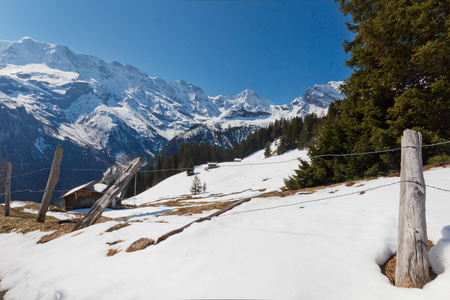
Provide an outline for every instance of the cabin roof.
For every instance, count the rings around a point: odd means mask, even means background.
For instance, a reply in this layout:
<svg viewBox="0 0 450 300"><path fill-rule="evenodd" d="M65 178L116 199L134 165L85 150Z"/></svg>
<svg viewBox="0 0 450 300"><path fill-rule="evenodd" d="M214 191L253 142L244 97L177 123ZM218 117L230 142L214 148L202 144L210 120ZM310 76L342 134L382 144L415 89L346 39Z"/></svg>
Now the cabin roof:
<svg viewBox="0 0 450 300"><path fill-rule="evenodd" d="M94 180L95 181L92 181L72 189L64 195L59 198L64 198L76 192L81 190L85 190L100 193L104 193L108 187L107 185Z"/></svg>

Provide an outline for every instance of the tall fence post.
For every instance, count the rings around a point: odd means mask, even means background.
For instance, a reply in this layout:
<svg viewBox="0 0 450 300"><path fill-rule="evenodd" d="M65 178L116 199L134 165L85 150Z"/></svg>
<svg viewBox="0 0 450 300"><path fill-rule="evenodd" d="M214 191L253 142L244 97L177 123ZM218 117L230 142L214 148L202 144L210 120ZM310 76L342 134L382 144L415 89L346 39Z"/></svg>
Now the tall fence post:
<svg viewBox="0 0 450 300"><path fill-rule="evenodd" d="M422 135L415 131L407 129L403 133L401 144L402 148L401 153L401 182L398 235L397 264L396 263L395 283L396 287L421 288L430 281L429 272L428 243L426 223L425 206L426 196L425 183L423 175L422 150Z"/></svg>
<svg viewBox="0 0 450 300"><path fill-rule="evenodd" d="M60 167L61 162L63 153L63 147L60 145L58 145L55 153L50 173L46 187L44 193L42 200L37 216L37 222L44 222L54 189L59 179Z"/></svg>
<svg viewBox="0 0 450 300"><path fill-rule="evenodd" d="M7 165L7 170L5 186L5 216L10 216L10 193L11 179L12 167L11 162L8 162Z"/></svg>
<svg viewBox="0 0 450 300"><path fill-rule="evenodd" d="M97 200L88 212L74 227L72 231L75 231L87 227L96 223L101 216L103 212L117 195L119 195L131 180L136 173L143 162L142 158L138 157L131 162L125 171L121 176L105 193L99 200Z"/></svg>

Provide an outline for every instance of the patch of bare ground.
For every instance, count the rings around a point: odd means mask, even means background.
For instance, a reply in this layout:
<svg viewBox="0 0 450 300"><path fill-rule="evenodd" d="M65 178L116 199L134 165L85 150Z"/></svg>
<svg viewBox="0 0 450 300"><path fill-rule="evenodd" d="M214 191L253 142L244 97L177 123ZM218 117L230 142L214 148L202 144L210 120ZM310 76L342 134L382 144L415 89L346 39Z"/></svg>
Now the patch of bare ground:
<svg viewBox="0 0 450 300"><path fill-rule="evenodd" d="M106 244L110 246L115 245L119 243L123 242L123 240L117 240L113 242L107 242Z"/></svg>
<svg viewBox="0 0 450 300"><path fill-rule="evenodd" d="M155 241L152 239L146 238L142 238L138 240L137 240L130 245L126 250L126 252L133 252L145 249L151 245L155 244Z"/></svg>
<svg viewBox="0 0 450 300"><path fill-rule="evenodd" d="M444 167L445 168L450 167L450 161L443 161L445 162L434 163L436 164L427 165L423 167L423 170L426 171L431 169L434 168Z"/></svg>
<svg viewBox="0 0 450 300"><path fill-rule="evenodd" d="M194 198L190 195L185 196L180 198L167 198L159 200L154 202L146 203L140 205L137 207L149 207L168 206L178 206L187 205L182 202L184 201L193 199Z"/></svg>
<svg viewBox="0 0 450 300"><path fill-rule="evenodd" d="M200 214L206 211L217 209L221 210L236 202L237 201L224 201L222 202L217 202L204 205L198 205L186 207L182 207L180 208L164 214L158 215L160 216L177 215L179 215Z"/></svg>
<svg viewBox="0 0 450 300"><path fill-rule="evenodd" d="M121 252L121 250L113 249L109 249L107 255L109 257L113 256L120 252Z"/></svg>
<svg viewBox="0 0 450 300"><path fill-rule="evenodd" d="M5 291L0 291L0 300L3 300L5 295L8 291L9 290L3 290Z"/></svg>
<svg viewBox="0 0 450 300"><path fill-rule="evenodd" d="M128 226L131 225L127 222L123 223L121 223L116 225L112 227L105 231L108 232L112 232Z"/></svg>
<svg viewBox="0 0 450 300"><path fill-rule="evenodd" d="M394 254L386 263L380 266L380 267L382 274L389 278L390 283L395 286L395 281L396 261L396 254ZM432 269L430 265L429 268L429 275L432 282L437 276ZM430 250L434 245L431 241L428 241L428 250Z"/></svg>
<svg viewBox="0 0 450 300"><path fill-rule="evenodd" d="M325 188L326 187L316 187L314 188L307 188L299 190L291 190L275 191L261 194L254 197L252 198L262 198L279 197L283 197L297 195L305 195L314 193L317 190Z"/></svg>
<svg viewBox="0 0 450 300"><path fill-rule="evenodd" d="M23 209L13 208L10 209L10 216L6 217L4 215L4 206L0 206L0 233L9 233L15 230L24 234L37 230L45 232L53 231L53 232L42 237L37 243L43 243L47 242L71 232L74 226L79 219L59 220L48 215L44 223L37 222L36 219L37 215L33 213L22 212L24 207L19 207ZM112 219L101 217L98 222L105 222ZM35 204L31 204L32 207Z"/></svg>

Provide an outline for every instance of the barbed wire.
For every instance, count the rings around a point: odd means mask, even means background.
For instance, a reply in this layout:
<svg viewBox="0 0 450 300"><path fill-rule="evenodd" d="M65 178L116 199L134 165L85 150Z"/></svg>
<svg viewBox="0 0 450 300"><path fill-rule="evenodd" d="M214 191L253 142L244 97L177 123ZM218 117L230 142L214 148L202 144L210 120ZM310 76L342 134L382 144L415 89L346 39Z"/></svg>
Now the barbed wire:
<svg viewBox="0 0 450 300"><path fill-rule="evenodd" d="M15 178L25 176L39 172L44 171L51 170L51 168L43 168L41 169L35 170L30 172L16 175L12 176L11 177L11 178ZM106 171L99 169L60 169L60 171L93 171L106 172Z"/></svg>
<svg viewBox="0 0 450 300"><path fill-rule="evenodd" d="M317 199L307 200L297 202L288 204L279 205L263 208L254 209L235 212L234 213L230 213L218 216L219 217L230 216L230 215L260 211L271 210L286 207L295 206L301 204L317 202L328 200L332 199L345 197L356 194L360 194L360 193L378 189L382 188L401 183L401 180L396 182L382 185L364 190L360 190L353 192L345 194L339 195L335 195Z"/></svg>
<svg viewBox="0 0 450 300"><path fill-rule="evenodd" d="M444 191L446 192L450 192L450 190L441 188L439 187L437 187L429 185L426 184L426 187L431 188L438 190Z"/></svg>
<svg viewBox="0 0 450 300"><path fill-rule="evenodd" d="M16 190L11 192L11 194L14 193L27 193L25 192L32 193L43 193L47 190L36 190L26 189L24 190ZM58 192L65 193L71 190L53 190L53 192Z"/></svg>
<svg viewBox="0 0 450 300"><path fill-rule="evenodd" d="M394 185L401 183L412 183L420 185L419 182L414 181L405 181L399 181L374 187L345 194L339 195L330 196L318 199L306 200L293 203L274 206L263 208L240 211L217 216L218 217L223 217L237 214L246 213L250 213L260 211L270 210L287 207L294 206L307 203L319 202L332 199L346 197L351 195L360 194ZM425 184L425 186L437 189L443 191L450 192L450 190L443 189Z"/></svg>
<svg viewBox="0 0 450 300"><path fill-rule="evenodd" d="M450 144L450 141L446 141L442 142L433 144L426 145L422 145L422 147L428 147L440 145L446 144Z"/></svg>
<svg viewBox="0 0 450 300"><path fill-rule="evenodd" d="M44 168L36 170L26 173L16 175L12 176L11 177L11 178L15 178L24 176L32 174L43 171L50 170L52 169L50 168Z"/></svg>
<svg viewBox="0 0 450 300"><path fill-rule="evenodd" d="M328 154L316 155L308 158L311 159L323 157L335 157L356 156L374 154L392 152L400 150L403 148L415 148L412 146L408 146L404 147L401 147L384 150L364 152L357 153L337 154ZM237 167L248 166L267 165L282 164L294 161L298 161L300 159L296 158L282 161L274 162L250 163L239 163L221 166L222 167ZM154 173L158 172L183 171L187 171L193 168L173 168L171 169L147 170L141 170L137 173ZM42 171L51 170L51 168L43 168L37 170L22 174L11 176L11 178L16 178L36 173ZM61 169L61 171L93 171L106 172L105 170L99 169ZM427 145L422 145L422 147L430 147L447 144L450 144L450 141L446 141Z"/></svg>

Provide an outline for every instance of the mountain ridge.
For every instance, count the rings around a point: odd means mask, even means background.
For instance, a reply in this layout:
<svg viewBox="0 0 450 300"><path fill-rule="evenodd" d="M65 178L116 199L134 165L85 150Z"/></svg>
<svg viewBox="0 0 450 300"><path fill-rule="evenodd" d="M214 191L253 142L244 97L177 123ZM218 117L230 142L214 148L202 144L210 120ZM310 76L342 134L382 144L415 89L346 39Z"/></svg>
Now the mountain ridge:
<svg viewBox="0 0 450 300"><path fill-rule="evenodd" d="M253 90L247 89L236 95L207 96L200 87L182 80L172 83L160 78L151 76L136 67L115 61L108 63L96 57L71 51L69 47L37 41L27 37L16 42L0 41L0 105L5 114L14 116L26 113L35 120L19 128L29 131L27 142L20 145L11 145L18 134L14 124L5 124L0 133L5 144L0 147L0 156L18 162L21 156L29 158L32 163L18 165L21 172L45 157L51 158L55 144L65 142L73 144L75 148L83 148L93 156L85 164L102 162L106 166L118 161L124 164L134 157L141 156L149 160L169 141L195 126L202 124L215 134L224 128L235 130L239 139L227 139L223 146L228 147L256 128L266 126L276 119L312 113L325 114L331 99L324 99L331 96L342 99L335 86L341 83L331 82L308 89L310 97L299 97L289 104L279 106L260 96Z"/></svg>

